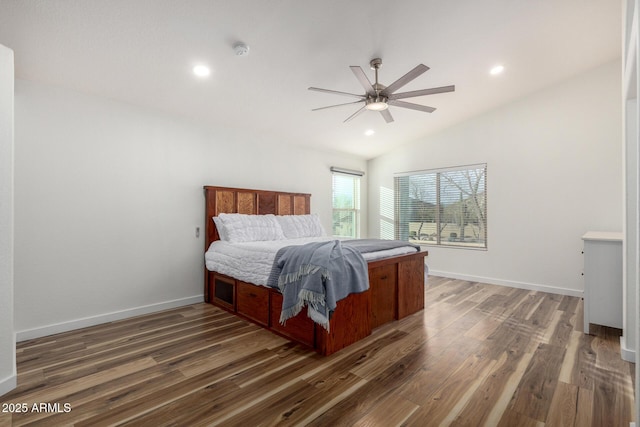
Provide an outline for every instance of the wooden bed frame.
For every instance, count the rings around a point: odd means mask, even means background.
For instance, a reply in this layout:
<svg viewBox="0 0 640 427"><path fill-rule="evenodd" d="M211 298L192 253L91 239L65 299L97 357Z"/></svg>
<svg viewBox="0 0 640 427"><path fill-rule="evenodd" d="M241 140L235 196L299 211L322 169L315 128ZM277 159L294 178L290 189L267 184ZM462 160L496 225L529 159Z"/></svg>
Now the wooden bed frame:
<svg viewBox="0 0 640 427"><path fill-rule="evenodd" d="M339 302L330 322L330 333L307 317L306 309L282 326L279 322L283 296L277 290L249 283L205 269L205 301L248 319L278 334L315 349L320 354L329 355L370 335L373 329L387 322L403 318L424 308L424 258L428 252L422 251L414 254L402 255L368 262L370 289L366 292L350 295ZM212 218L222 213L297 215L310 213L310 194L205 186L205 251L219 236Z"/></svg>

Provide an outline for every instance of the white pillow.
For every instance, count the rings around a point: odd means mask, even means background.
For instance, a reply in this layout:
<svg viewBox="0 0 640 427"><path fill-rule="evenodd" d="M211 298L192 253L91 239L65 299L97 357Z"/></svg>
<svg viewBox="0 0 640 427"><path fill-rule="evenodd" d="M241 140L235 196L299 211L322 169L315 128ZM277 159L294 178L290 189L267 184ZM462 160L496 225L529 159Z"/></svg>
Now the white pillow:
<svg viewBox="0 0 640 427"><path fill-rule="evenodd" d="M317 214L312 214L310 215L292 215L276 216L286 238L290 239L294 238L313 237L318 237L325 236L326 233L320 222L319 218Z"/></svg>
<svg viewBox="0 0 640 427"><path fill-rule="evenodd" d="M228 241L228 238L226 230L222 221L219 217L212 217L213 221L215 224L220 240L227 241Z"/></svg>
<svg viewBox="0 0 640 427"><path fill-rule="evenodd" d="M273 214L263 215L229 214L223 213L218 216L225 229L227 240L232 243L259 241L281 240L285 238L283 230Z"/></svg>

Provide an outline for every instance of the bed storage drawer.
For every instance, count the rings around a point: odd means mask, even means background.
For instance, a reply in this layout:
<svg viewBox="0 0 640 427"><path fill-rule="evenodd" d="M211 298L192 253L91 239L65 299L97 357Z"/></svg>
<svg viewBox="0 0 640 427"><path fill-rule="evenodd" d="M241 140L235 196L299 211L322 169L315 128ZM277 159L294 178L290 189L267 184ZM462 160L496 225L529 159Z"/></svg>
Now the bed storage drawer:
<svg viewBox="0 0 640 427"><path fill-rule="evenodd" d="M270 313L271 329L283 335L291 338L310 347L314 347L315 340L314 331L315 331L314 322L307 316L306 307L296 316L287 320L285 325L280 324L280 315L282 308L282 295L274 290L270 290L270 300L271 304Z"/></svg>
<svg viewBox="0 0 640 427"><path fill-rule="evenodd" d="M424 259L412 259L398 264L398 292L397 296L398 300L398 320L424 309Z"/></svg>
<svg viewBox="0 0 640 427"><path fill-rule="evenodd" d="M397 319L397 264L390 264L369 269L369 276L371 296L371 327L375 328L386 323Z"/></svg>
<svg viewBox="0 0 640 427"><path fill-rule="evenodd" d="M212 276L210 296L213 303L227 309L236 312L236 288L234 279L213 272Z"/></svg>
<svg viewBox="0 0 640 427"><path fill-rule="evenodd" d="M237 299L237 303L236 305L238 313L264 326L268 327L269 321L269 289L264 287L258 286L240 281L237 281L236 295Z"/></svg>

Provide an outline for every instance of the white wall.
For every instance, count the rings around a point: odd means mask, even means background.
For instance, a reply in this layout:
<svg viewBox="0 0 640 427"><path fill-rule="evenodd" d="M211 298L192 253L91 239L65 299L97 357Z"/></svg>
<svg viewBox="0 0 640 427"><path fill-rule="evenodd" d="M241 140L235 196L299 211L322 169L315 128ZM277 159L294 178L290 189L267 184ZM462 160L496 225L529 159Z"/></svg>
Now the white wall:
<svg viewBox="0 0 640 427"><path fill-rule="evenodd" d="M0 44L0 395L14 388L16 384L15 340L13 303L14 295L13 262L13 157L14 144L13 137L14 95L14 68L13 51Z"/></svg>
<svg viewBox="0 0 640 427"><path fill-rule="evenodd" d="M20 340L195 301L201 301L203 292L204 210L203 184L312 193L312 212L318 213L327 229L331 226L331 165L366 170L366 161L353 157L298 148L244 130L206 127L159 113L108 100L31 82L16 80L15 146L15 326ZM195 237L195 226L202 228L200 238Z"/></svg>
<svg viewBox="0 0 640 427"><path fill-rule="evenodd" d="M488 212L488 251L429 247L428 263L432 274L576 295L580 295L583 288L582 270L583 265L581 236L587 231L622 231L621 96L621 62L615 61L456 126L436 135L403 147L391 153L369 161L369 236L379 235L383 219L380 197L393 189L393 173L487 162Z"/></svg>

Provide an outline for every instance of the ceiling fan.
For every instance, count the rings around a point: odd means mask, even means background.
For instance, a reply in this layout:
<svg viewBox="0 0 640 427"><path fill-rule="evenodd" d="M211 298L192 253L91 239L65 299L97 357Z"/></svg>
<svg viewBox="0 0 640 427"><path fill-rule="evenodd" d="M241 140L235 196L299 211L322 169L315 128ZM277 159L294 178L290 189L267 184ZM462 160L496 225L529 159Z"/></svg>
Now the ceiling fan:
<svg viewBox="0 0 640 427"><path fill-rule="evenodd" d="M387 123L395 121L388 109L389 106L401 107L430 113L436 110L435 108L407 102L400 100L408 98L448 92L452 92L456 89L454 85L399 93L395 92L428 70L427 66L420 64L387 87L378 82L378 71L382 64L380 57L370 60L370 66L375 72L375 84L371 83L360 66L350 66L353 73L365 90L365 94L361 95L313 87L307 88L310 90L358 98L358 101L317 108L311 111L315 111L347 105L362 103L365 104L343 122L348 122L366 110L379 111Z"/></svg>

